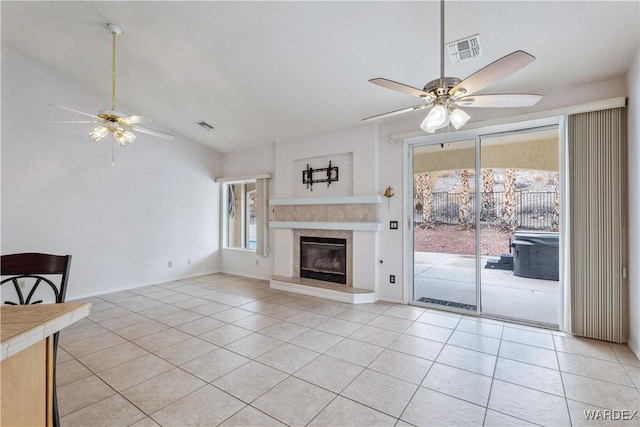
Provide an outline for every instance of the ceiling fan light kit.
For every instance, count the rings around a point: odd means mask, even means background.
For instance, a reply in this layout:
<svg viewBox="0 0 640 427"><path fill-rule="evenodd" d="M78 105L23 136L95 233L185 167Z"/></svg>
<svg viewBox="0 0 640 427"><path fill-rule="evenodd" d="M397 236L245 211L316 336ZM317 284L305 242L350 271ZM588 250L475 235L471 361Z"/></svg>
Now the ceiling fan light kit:
<svg viewBox="0 0 640 427"><path fill-rule="evenodd" d="M136 140L136 135L132 132L128 130L121 128L110 127L104 126L98 126L92 130L89 134L90 138L95 142L97 142L106 136L109 132L113 134L115 140L119 146L123 146L133 142Z"/></svg>
<svg viewBox="0 0 640 427"><path fill-rule="evenodd" d="M103 126L98 126L91 131L89 135L92 140L92 141L96 142L100 140L106 136L108 132L107 128Z"/></svg>
<svg viewBox="0 0 640 427"><path fill-rule="evenodd" d="M128 116L116 110L116 40L117 36L122 34L122 30L117 24L109 23L106 25L112 36L112 101L110 110L101 111L96 115L83 112L61 106L57 107L92 118L92 120L59 122L60 123L90 123L99 125L89 132L89 137L92 141L96 142L100 141L110 134L113 135L114 141L120 146L124 146L133 142L137 139L135 132L145 133L154 136L166 139L173 139L173 135L146 128L138 125L141 123L147 123L151 121L143 116L132 115Z"/></svg>
<svg viewBox="0 0 640 427"><path fill-rule="evenodd" d="M459 129L465 124L466 124L470 117L467 113L460 109L455 109L452 111L450 111L449 116L451 124L456 128L454 129Z"/></svg>
<svg viewBox="0 0 640 427"><path fill-rule="evenodd" d="M438 129L448 126L449 122L449 115L447 109L442 105L435 105L431 110L421 124L420 127L422 130L428 133L434 133Z"/></svg>
<svg viewBox="0 0 640 427"><path fill-rule="evenodd" d="M472 117L458 107L462 106L478 108L508 108L525 107L534 105L541 99L541 95L529 94L514 94L472 95L476 92L517 71L534 61L535 57L523 51L518 50L495 61L463 80L453 77L444 77L444 52L445 48L444 33L444 0L440 1L440 78L433 80L420 89L383 78L377 78L369 80L373 84L420 98L423 103L418 105L366 118L362 121L368 121L433 107L419 127L425 132L430 134L451 124L456 130L465 125ZM476 34L477 51L480 52Z"/></svg>

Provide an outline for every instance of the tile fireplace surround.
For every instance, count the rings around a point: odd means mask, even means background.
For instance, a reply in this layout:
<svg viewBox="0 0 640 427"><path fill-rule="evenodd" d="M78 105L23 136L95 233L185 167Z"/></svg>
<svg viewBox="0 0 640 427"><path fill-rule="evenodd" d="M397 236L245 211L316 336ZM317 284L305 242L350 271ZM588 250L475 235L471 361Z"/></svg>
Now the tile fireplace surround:
<svg viewBox="0 0 640 427"><path fill-rule="evenodd" d="M271 215L270 227L277 230L276 239L284 240L284 247L290 248L286 254L279 253L279 262L289 274L276 274L272 279L270 284L272 288L352 303L376 301L375 284L370 280L358 280L358 269L371 269L375 264L375 259L364 260L368 265L358 265L364 261L358 252L370 250L371 245L375 246L375 234L382 230L378 210L383 196L374 195L370 196L360 196L306 199L270 199ZM343 285L304 278L300 277L300 236L341 238L347 240L347 284Z"/></svg>

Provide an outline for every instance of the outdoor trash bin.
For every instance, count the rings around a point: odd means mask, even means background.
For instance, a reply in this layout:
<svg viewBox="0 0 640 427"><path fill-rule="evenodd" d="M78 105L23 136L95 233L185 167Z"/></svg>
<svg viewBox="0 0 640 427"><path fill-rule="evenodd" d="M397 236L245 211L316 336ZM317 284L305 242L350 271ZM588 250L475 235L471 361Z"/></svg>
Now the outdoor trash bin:
<svg viewBox="0 0 640 427"><path fill-rule="evenodd" d="M557 232L522 232L516 231L513 235L511 246L514 250L514 275L521 277L552 280L559 281L559 237Z"/></svg>

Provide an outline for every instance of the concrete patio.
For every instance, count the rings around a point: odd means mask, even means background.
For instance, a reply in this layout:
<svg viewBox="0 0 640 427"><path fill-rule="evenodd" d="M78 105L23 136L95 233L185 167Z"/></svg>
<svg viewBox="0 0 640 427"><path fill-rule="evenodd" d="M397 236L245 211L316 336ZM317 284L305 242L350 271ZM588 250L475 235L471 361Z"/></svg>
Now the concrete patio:
<svg viewBox="0 0 640 427"><path fill-rule="evenodd" d="M482 312L488 315L494 315L547 325L558 325L560 312L560 281L534 279L515 276L512 271L485 269L486 260L492 257L483 257L481 277ZM476 306L476 285L475 256L427 252L414 252L414 301L424 297L474 306Z"/></svg>

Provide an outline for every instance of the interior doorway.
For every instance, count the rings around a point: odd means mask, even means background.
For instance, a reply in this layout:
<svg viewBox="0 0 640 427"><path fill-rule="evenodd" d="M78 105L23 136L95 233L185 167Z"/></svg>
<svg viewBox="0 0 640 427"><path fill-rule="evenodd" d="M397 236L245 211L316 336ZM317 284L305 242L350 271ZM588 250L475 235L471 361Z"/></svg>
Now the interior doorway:
<svg viewBox="0 0 640 427"><path fill-rule="evenodd" d="M472 138L456 140L449 139L411 146L413 201L413 303L454 311L481 314L539 325L558 327L560 320L562 294L559 270L560 184L560 148L558 126L537 129L528 129L499 134L476 135Z"/></svg>

